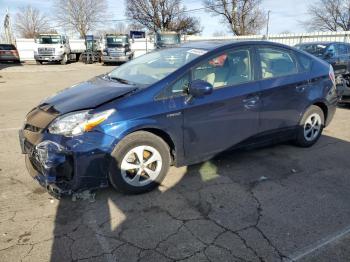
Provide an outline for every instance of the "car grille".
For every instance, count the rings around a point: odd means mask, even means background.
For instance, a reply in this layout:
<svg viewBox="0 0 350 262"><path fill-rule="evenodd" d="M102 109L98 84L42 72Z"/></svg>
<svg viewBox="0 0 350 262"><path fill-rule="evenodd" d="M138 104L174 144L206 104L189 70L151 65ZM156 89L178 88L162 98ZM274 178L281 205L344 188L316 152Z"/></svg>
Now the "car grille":
<svg viewBox="0 0 350 262"><path fill-rule="evenodd" d="M38 48L38 54L41 55L54 55L55 51L55 48Z"/></svg>
<svg viewBox="0 0 350 262"><path fill-rule="evenodd" d="M113 57L115 57L119 56L124 55L124 49L119 49L121 50L115 49L117 50L109 50L109 55Z"/></svg>
<svg viewBox="0 0 350 262"><path fill-rule="evenodd" d="M25 124L24 129L27 130L31 131L32 132L37 132L35 133L40 132L44 129L31 125L32 124Z"/></svg>

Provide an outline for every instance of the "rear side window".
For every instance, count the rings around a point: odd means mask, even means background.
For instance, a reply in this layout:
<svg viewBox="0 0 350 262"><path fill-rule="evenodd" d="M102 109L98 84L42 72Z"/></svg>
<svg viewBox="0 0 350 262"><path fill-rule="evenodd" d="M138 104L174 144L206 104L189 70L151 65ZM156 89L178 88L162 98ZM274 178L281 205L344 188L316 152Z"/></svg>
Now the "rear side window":
<svg viewBox="0 0 350 262"><path fill-rule="evenodd" d="M258 48L258 53L260 58L261 68L261 74L263 79L267 79L272 78L284 76L291 75L298 73L297 64L294 58L289 51L277 48L267 47Z"/></svg>
<svg viewBox="0 0 350 262"><path fill-rule="evenodd" d="M301 72L307 72L311 71L312 63L312 59L309 57L305 55L300 53L296 53L296 55L300 65L300 67L299 67Z"/></svg>
<svg viewBox="0 0 350 262"><path fill-rule="evenodd" d="M2 44L1 46L0 44L0 50L16 50L15 46L13 45L6 44Z"/></svg>

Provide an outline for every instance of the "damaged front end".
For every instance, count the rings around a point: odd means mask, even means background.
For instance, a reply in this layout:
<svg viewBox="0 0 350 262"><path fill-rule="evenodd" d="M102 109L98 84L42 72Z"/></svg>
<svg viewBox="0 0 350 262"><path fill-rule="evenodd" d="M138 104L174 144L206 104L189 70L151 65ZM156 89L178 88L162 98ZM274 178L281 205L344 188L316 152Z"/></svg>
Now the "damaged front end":
<svg viewBox="0 0 350 262"><path fill-rule="evenodd" d="M73 178L74 173L73 169L74 163L72 154L62 146L55 142L49 140L45 140L37 145L32 147L26 155L26 167L38 182L42 186L46 188L50 193L56 197L59 197L63 194L72 194L72 189L69 185Z"/></svg>
<svg viewBox="0 0 350 262"><path fill-rule="evenodd" d="M108 170L110 151L115 141L115 138L98 131L87 132L81 135L73 137L68 137L48 132L47 127L56 117L52 112L46 111L41 108L36 108L28 114L24 127L19 132L19 137L22 151L25 155L25 160L27 169L33 178L39 182L39 184L47 189L49 193L58 198L64 195L69 195L78 194L86 190L108 187Z"/></svg>

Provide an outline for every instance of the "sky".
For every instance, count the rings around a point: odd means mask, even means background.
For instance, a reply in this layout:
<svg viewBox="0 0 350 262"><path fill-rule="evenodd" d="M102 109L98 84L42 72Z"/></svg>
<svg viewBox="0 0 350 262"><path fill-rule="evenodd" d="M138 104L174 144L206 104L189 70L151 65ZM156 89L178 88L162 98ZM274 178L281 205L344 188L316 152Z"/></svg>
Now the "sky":
<svg viewBox="0 0 350 262"><path fill-rule="evenodd" d="M270 19L270 27L269 32L272 34L278 34L284 32L299 33L306 32L306 29L299 23L307 18L307 5L318 0L262 0L261 7L266 11L271 10ZM9 9L10 14L14 15L21 6L31 5L39 9L44 13L50 16L50 9L52 5L52 0L0 0L0 21L1 25L7 8ZM219 17L211 15L205 10L188 13L192 16L199 18L203 28L202 35L205 36L211 36L216 32L222 32L229 33L226 26L221 24L221 21ZM125 7L124 0L107 0L108 2L109 9L112 19L125 19L124 13L125 11ZM201 0L182 0L187 9L194 9L203 7ZM261 32L265 34L265 29Z"/></svg>

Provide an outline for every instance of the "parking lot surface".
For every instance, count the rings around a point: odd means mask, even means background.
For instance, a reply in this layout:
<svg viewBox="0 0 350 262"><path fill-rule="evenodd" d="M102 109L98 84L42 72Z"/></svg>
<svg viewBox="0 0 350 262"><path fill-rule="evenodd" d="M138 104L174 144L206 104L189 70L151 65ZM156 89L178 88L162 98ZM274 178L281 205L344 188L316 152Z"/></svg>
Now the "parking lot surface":
<svg viewBox="0 0 350 262"><path fill-rule="evenodd" d="M210 161L184 168L171 168L163 184L156 190L146 194L130 196L121 194L111 189L97 191L95 203L88 200L54 199L31 178L26 171L18 143L17 132L27 112L42 99L66 87L113 69L113 67L75 63L67 65L48 65L0 66L0 117L0 261L216 261L350 261L350 108L339 108L332 123L325 131L319 142L312 148L304 149L287 144L247 151L238 151L224 154Z"/></svg>

